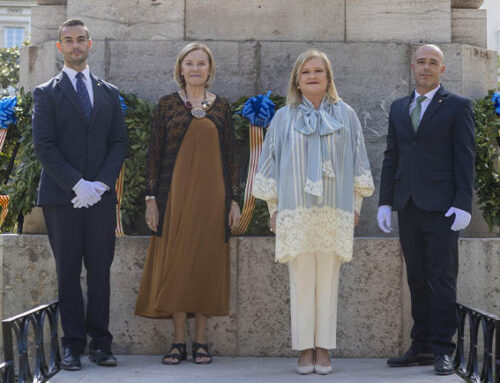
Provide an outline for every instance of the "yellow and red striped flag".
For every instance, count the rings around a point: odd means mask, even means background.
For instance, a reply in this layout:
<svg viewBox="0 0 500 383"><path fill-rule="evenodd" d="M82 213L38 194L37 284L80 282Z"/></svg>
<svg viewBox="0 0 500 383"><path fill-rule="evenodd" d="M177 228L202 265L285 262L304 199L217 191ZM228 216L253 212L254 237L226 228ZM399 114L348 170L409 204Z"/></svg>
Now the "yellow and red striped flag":
<svg viewBox="0 0 500 383"><path fill-rule="evenodd" d="M115 235L118 236L124 236L125 234L123 228L121 216L121 210L120 210L123 197L124 175L124 171L125 165L123 165L119 174L118 178L116 182L116 190L117 198L118 202L116 206L116 220L117 220L116 224Z"/></svg>

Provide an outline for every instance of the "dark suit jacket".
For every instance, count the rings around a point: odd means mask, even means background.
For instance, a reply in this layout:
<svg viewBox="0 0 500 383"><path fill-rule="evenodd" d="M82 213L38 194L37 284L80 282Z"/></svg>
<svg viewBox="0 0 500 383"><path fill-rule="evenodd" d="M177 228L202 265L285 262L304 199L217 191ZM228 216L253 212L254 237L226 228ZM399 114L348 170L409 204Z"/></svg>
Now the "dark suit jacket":
<svg viewBox="0 0 500 383"><path fill-rule="evenodd" d="M441 86L433 98L423 117L415 134L409 115L409 106L415 93L392 102L389 118L389 126L382 170L379 205L391 205L395 211L401 210L411 197L419 208L430 211L446 211L452 206L470 212L473 190L475 148L474 129L475 124L472 107L470 100L448 92Z"/></svg>
<svg viewBox="0 0 500 383"><path fill-rule="evenodd" d="M118 90L112 85L91 74L94 94L94 103L89 122L86 118L75 90L68 76L63 72L34 90L33 133L35 152L43 167L38 192L38 205L69 205L75 194L72 189L81 177L90 181L101 181L111 189L103 195L100 204L116 204L115 183L128 150L128 138L124 123L124 117L121 109Z"/></svg>

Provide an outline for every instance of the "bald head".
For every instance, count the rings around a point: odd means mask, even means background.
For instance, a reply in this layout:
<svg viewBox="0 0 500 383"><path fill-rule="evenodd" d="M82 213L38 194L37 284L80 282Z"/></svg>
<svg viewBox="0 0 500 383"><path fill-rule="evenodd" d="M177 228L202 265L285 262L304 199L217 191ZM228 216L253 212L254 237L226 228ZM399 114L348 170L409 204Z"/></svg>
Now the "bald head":
<svg viewBox="0 0 500 383"><path fill-rule="evenodd" d="M427 44L422 46L417 49L414 55L413 60L415 63L419 56L431 54L437 55L440 59L441 64L444 64L444 55L442 51L437 45L431 44Z"/></svg>
<svg viewBox="0 0 500 383"><path fill-rule="evenodd" d="M441 77L445 70L443 53L440 48L435 45L429 44L420 47L416 50L411 67L414 77L417 91L419 94L424 95L439 86Z"/></svg>

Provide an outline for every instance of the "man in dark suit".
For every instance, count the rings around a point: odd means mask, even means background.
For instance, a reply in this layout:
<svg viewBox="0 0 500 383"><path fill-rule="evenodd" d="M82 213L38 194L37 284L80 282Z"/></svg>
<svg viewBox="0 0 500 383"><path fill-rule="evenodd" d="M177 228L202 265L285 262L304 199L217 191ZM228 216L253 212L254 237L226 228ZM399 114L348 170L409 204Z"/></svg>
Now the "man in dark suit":
<svg viewBox="0 0 500 383"><path fill-rule="evenodd" d="M91 45L87 28L80 19L67 20L60 28L57 47L64 57L64 68L58 75L34 90L33 135L36 154L42 165L38 197L38 205L42 206L50 242L56 263L61 321L64 334L62 338L63 354L61 366L68 371L81 369L80 355L85 350L88 334L91 338L89 346L89 356L92 361L102 366L115 366L117 362L111 351L112 336L109 329L110 269L114 254L117 199L114 188L121 167L127 153L128 141L118 92L116 88L91 74L87 65L87 58ZM87 306L85 311L80 282L82 259L87 271Z"/></svg>
<svg viewBox="0 0 500 383"><path fill-rule="evenodd" d="M436 45L425 45L416 50L411 67L417 87L411 95L394 101L390 109L387 143L382 169L379 205L377 219L380 229L387 233L391 232L391 209L398 212L400 239L406 264L414 324L411 332L412 346L402 357L388 359L388 365L394 367L434 364L435 373L442 375L454 373L451 357L455 347L452 338L456 330L456 287L458 268L458 233L470 223L473 186L475 147L474 136L474 118L470 100L446 91L440 83L440 78L445 70L443 53Z"/></svg>

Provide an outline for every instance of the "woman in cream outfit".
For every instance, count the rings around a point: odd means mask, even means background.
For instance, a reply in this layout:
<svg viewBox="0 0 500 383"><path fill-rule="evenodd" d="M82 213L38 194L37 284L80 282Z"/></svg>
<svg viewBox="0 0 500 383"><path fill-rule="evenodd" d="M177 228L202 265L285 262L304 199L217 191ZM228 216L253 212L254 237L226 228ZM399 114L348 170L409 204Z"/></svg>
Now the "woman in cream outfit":
<svg viewBox="0 0 500 383"><path fill-rule="evenodd" d="M289 265L292 348L301 352L296 372L303 374L313 373L328 374L332 369L328 350L336 348L336 330L339 275L341 264L352 259L354 226L358 223L362 200L373 193L374 187L360 123L353 109L339 98L335 87L330 61L324 53L316 50L310 50L300 55L296 61L290 76L286 105L276 113L267 132L253 188L253 196L268 202L271 229L276 233L276 260Z"/></svg>

